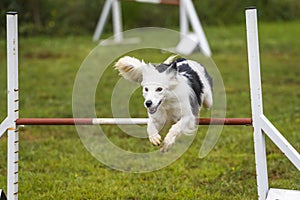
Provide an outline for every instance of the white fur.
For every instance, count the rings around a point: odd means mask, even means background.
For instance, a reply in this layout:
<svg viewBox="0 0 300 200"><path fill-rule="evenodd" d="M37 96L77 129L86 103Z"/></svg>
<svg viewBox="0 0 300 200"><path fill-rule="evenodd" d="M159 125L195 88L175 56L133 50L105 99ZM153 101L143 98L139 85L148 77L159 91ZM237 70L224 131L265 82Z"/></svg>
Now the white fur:
<svg viewBox="0 0 300 200"><path fill-rule="evenodd" d="M148 114L149 120L147 128L148 137L151 143L156 146L161 145L161 137L158 133L166 123L169 122L174 123L173 124L168 133L164 139L161 151L166 151L174 144L176 137L182 134L190 134L194 132L196 128L196 118L198 117L193 114L193 109L190 103L190 96L193 91L188 82L186 77L176 71L165 72L160 72L151 64L145 64L144 62L132 57L126 56L117 61L115 66L123 77L128 80L140 83L143 87L143 95L145 99L144 105L148 110ZM209 109L212 105L212 89L205 75L205 68L195 61L185 60L185 61L198 75L203 85L203 92L201 96L202 101L200 107L201 108L202 104ZM167 59L164 63L167 64L171 64L174 58L174 56ZM151 100L151 106L149 103Z"/></svg>

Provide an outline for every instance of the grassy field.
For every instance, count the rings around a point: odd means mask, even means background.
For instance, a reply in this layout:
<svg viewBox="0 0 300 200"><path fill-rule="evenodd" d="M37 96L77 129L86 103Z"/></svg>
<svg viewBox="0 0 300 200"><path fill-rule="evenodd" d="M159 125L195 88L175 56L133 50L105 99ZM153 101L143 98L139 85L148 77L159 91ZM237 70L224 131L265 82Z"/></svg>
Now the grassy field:
<svg viewBox="0 0 300 200"><path fill-rule="evenodd" d="M255 167L253 148L252 127L224 127L222 134L212 152L203 159L197 158L207 127L200 127L196 137L190 148L174 163L160 170L147 173L129 173L117 171L109 168L93 157L86 149L82 143L74 127L41 126L41 127L28 126L20 129L19 178L19 199L206 199L238 200L245 199L257 199ZM55 38L44 36L30 38L20 36L20 117L72 117L72 93L74 80L78 69L85 58L95 46L90 36ZM264 102L264 109L267 116L292 144L300 152L300 77L300 22L294 22L270 24L266 23L260 24L261 55ZM226 90L227 100L227 117L250 117L250 110L249 91L245 29L244 25L225 27L204 27L213 52L213 58L221 73ZM278 188L300 189L300 174L271 141L267 139L267 153L269 170L270 186ZM137 151L155 150L146 139L137 140L119 135L119 129L112 127L107 127L108 135L119 147L130 148L136 146ZM5 39L0 39L0 119L5 118L6 108L6 66ZM97 114L107 117L110 113L109 100L112 91L109 89L98 91ZM0 187L6 191L6 137L1 137L0 142ZM145 116L145 111L141 104L142 98L138 90L135 99L131 108L137 116ZM108 80L118 78L116 72L112 70L107 70ZM151 55L151 51L147 51L147 57L155 59L159 58L156 54Z"/></svg>

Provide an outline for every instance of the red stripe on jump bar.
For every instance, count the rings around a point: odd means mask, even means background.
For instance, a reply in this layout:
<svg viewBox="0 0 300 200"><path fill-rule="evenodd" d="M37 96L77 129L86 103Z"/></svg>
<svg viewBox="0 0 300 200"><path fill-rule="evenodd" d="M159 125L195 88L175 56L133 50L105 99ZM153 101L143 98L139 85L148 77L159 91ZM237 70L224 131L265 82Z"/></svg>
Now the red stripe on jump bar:
<svg viewBox="0 0 300 200"><path fill-rule="evenodd" d="M163 4L175 5L179 5L180 4L180 0L161 0L160 3Z"/></svg>
<svg viewBox="0 0 300 200"><path fill-rule="evenodd" d="M198 121L198 125L252 125L252 118L199 118Z"/></svg>
<svg viewBox="0 0 300 200"><path fill-rule="evenodd" d="M94 120L91 118L20 118L16 120L16 124L19 125L73 125L77 124L84 125L93 125L92 121Z"/></svg>
<svg viewBox="0 0 300 200"><path fill-rule="evenodd" d="M174 5L178 5L180 4L180 0L125 0L128 1L132 1L142 3L150 3L161 4Z"/></svg>
<svg viewBox="0 0 300 200"><path fill-rule="evenodd" d="M19 125L95 125L94 120L98 118L20 118L16 120L16 124ZM198 125L252 125L252 119L250 118L199 118L198 121ZM130 119L128 117L129 121L133 120L127 124L135 124L134 122L134 118ZM113 124L111 123L106 123L104 122L100 124ZM125 124L127 123L122 123Z"/></svg>

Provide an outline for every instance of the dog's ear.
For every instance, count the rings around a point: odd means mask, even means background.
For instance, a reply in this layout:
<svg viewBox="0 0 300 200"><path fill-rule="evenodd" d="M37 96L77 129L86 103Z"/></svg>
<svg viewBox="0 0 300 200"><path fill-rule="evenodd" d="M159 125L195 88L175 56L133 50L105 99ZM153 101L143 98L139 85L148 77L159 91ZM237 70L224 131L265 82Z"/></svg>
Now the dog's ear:
<svg viewBox="0 0 300 200"><path fill-rule="evenodd" d="M115 69L117 69L120 73L120 75L124 77L126 79L134 82L141 83L142 79L142 67L144 64L144 62L137 59L133 57L126 56L121 58L115 63Z"/></svg>
<svg viewBox="0 0 300 200"><path fill-rule="evenodd" d="M175 62L173 62L167 70L166 72L168 72L166 73L172 75L177 76L178 70L177 63Z"/></svg>
<svg viewBox="0 0 300 200"><path fill-rule="evenodd" d="M178 75L178 68L176 62L175 62L168 68L166 73L168 74L169 80L169 86L172 87L176 85L177 85L178 81L177 77Z"/></svg>

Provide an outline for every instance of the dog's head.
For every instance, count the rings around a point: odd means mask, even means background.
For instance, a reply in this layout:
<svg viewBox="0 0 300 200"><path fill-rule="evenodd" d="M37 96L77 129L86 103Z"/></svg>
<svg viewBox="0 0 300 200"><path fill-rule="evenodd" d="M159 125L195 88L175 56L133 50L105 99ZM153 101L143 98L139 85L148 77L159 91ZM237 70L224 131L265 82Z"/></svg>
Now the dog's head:
<svg viewBox="0 0 300 200"><path fill-rule="evenodd" d="M115 66L119 70L121 75L125 78L132 81L140 83L143 87L144 105L148 110L149 114L154 114L159 107L170 94L178 82L177 79L177 70L176 65L171 65L171 61L172 61L174 57L170 57L163 63L158 65L154 65L150 63L146 63L142 61L140 61L135 58L125 56L118 61Z"/></svg>
<svg viewBox="0 0 300 200"><path fill-rule="evenodd" d="M143 88L143 95L145 99L144 104L144 105L148 110L149 114L154 114L157 110L159 107L170 94L177 83L177 71L173 69L168 65L163 63L159 65L145 64L143 67L142 72L142 76L143 78L141 84Z"/></svg>
<svg viewBox="0 0 300 200"><path fill-rule="evenodd" d="M145 99L144 104L144 106L149 110L147 111L151 114L154 114L163 101L165 97L166 89L163 85L155 83L149 83L143 85L143 95Z"/></svg>

